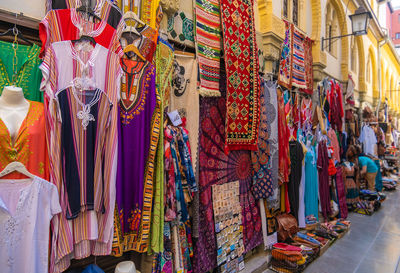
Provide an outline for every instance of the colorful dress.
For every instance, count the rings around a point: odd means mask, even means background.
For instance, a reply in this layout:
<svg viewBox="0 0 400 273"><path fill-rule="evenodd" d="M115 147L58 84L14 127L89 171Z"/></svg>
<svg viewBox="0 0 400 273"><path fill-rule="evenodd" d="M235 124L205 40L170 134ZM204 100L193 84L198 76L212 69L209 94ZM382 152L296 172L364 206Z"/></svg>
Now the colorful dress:
<svg viewBox="0 0 400 273"><path fill-rule="evenodd" d="M343 164L343 177L345 180L346 197L348 205L352 205L358 202L359 200L359 190L355 181L356 181L355 174L355 167L353 163L349 162Z"/></svg>
<svg viewBox="0 0 400 273"><path fill-rule="evenodd" d="M191 258L193 258L193 251L191 227L189 219L189 209L188 205L192 201L194 192L197 192L197 186L191 166L191 162L190 149L187 132L184 128L169 126L165 131L165 136L170 143L170 149L172 160L174 173L176 205L176 217L175 221L172 221L172 239L179 242L179 243L175 245L174 254L174 258L177 271L179 271L179 268L184 269L184 272L191 272L192 268Z"/></svg>
<svg viewBox="0 0 400 273"><path fill-rule="evenodd" d="M305 193L304 197L305 209L305 216L314 216L318 221L318 180L317 159L317 155L313 146L310 146L305 156Z"/></svg>
<svg viewBox="0 0 400 273"><path fill-rule="evenodd" d="M134 0L136 1L128 0L114 0L114 4L119 7L122 11L124 13L131 11L135 12L138 16L145 24L150 26L153 28L158 29L160 18L159 13L160 11L159 6L160 0Z"/></svg>
<svg viewBox="0 0 400 273"><path fill-rule="evenodd" d="M279 146L279 185L289 182L289 173L290 173L289 169L290 165L289 148L289 133L285 111L285 106L284 102L283 93L279 91L278 94L278 124Z"/></svg>
<svg viewBox="0 0 400 273"><path fill-rule="evenodd" d="M59 109L59 114L58 118L61 125L61 134L60 145L61 149L62 183L66 188L66 200L61 201L66 204L66 218L71 219L76 218L81 211L92 210L104 213L105 210L103 193L104 175L103 169L105 158L105 144L108 137L108 129L112 104L108 97L103 91L99 89L88 91L79 91L72 87L60 91L56 93L56 97ZM65 198L61 195L61 199Z"/></svg>
<svg viewBox="0 0 400 273"><path fill-rule="evenodd" d="M332 210L330 200L331 200L330 196L329 177L328 171L329 161L326 143L322 140L318 145L318 150L317 165L318 171L319 193L320 203L322 212L324 219L328 219L328 216L332 214Z"/></svg>
<svg viewBox="0 0 400 273"><path fill-rule="evenodd" d="M27 115L22 123L14 143L13 145L9 131L4 122L0 118L0 170L3 170L10 162L17 161L23 163L29 172L44 179L49 180L49 160L48 153L44 131L45 129L45 120L43 104L39 102L29 101L30 105ZM11 173L4 177L7 178L21 178L21 174L17 173Z"/></svg>
<svg viewBox="0 0 400 273"><path fill-rule="evenodd" d="M14 72L13 67L14 51L12 43L0 41L0 94L1 94L5 86L14 85L23 88L24 97L29 100L43 102L43 95L39 89L42 78L42 75L39 68L41 61L38 56L41 48L35 44L31 46L19 45L16 52L17 58L16 74L14 80L13 77Z"/></svg>
<svg viewBox="0 0 400 273"><path fill-rule="evenodd" d="M153 202L151 226L150 245L148 252L151 253L159 253L163 251L164 247L164 242L163 238L164 230L164 214L165 210L164 201L165 200L164 195L164 174L165 170L164 163L164 133L161 127L158 143L155 164L155 169L156 169L153 189ZM160 96L160 113L165 113L164 112L164 107L166 104L166 97L169 97L172 75L174 54L171 45L167 42L161 39L160 39L157 47L156 56L156 76L156 84L158 92ZM160 114L160 125L163 126L164 122L164 115Z"/></svg>
<svg viewBox="0 0 400 273"><path fill-rule="evenodd" d="M103 20L107 22L107 24L116 29L123 26L119 26L123 23L121 11L109 1L100 0L98 1L92 1L97 3L93 9L98 16ZM83 1L81 0L47 0L47 7L48 11L52 9L73 9L77 8L81 6Z"/></svg>
<svg viewBox="0 0 400 273"><path fill-rule="evenodd" d="M309 98L303 98L301 102L300 110L300 114L301 128L302 128L304 132L311 132L312 128L312 117L313 119L312 112L313 114L312 107L312 100Z"/></svg>
<svg viewBox="0 0 400 273"><path fill-rule="evenodd" d="M117 207L119 218L117 222L117 229L118 243L113 245L119 248L119 253L132 250L143 252L147 251L149 240L151 215L153 195L153 185L155 157L157 148L160 126L159 122L160 118L159 97L156 91L155 82L155 67L148 62L137 61L126 59L121 59L121 65L126 75L122 78L121 93L121 99L119 105L118 159L117 180Z"/></svg>
<svg viewBox="0 0 400 273"><path fill-rule="evenodd" d="M41 87L44 92L46 127L46 135L48 143L50 160L50 181L57 186L60 196L65 192L65 186L62 182L61 168L57 167L61 164L61 152L58 142L61 137L61 132L54 105L54 97L57 91L65 89L74 82L78 85L82 85L81 78L90 78L93 86L106 92L113 105L117 105L120 89L120 78L122 74L118 55L97 43L91 51L78 50L70 41L59 41L51 44L46 51L46 55L40 68L43 74L43 79ZM69 267L71 256L77 259L92 255L109 255L113 239L115 199L115 189L117 158L117 131L118 107L112 107L108 132L110 136L105 144L104 179L104 196L105 213L97 213L93 210L80 213L75 219L67 220L65 212L67 206L61 202L64 213L57 215L53 220L56 228L53 232L54 240L51 259L51 270L55 272L63 272Z"/></svg>
<svg viewBox="0 0 400 273"><path fill-rule="evenodd" d="M111 26L105 21L91 23L84 19L74 8L71 9L64 9L50 10L39 24L39 34L42 44L42 48L40 53L40 57L44 56L45 52L50 45L55 42L80 39L79 38L83 32L85 35L93 37L97 44L99 44L108 49L121 55L121 49L119 39L122 29L116 29Z"/></svg>

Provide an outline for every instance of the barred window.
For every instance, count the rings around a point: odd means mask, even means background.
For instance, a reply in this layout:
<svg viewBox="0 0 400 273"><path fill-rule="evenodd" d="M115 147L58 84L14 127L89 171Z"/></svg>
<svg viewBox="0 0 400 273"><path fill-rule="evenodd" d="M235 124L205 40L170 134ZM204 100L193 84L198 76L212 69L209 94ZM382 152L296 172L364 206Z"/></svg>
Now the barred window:
<svg viewBox="0 0 400 273"><path fill-rule="evenodd" d="M288 4L288 0L283 0L283 16L286 18L288 18L288 8L289 10Z"/></svg>
<svg viewBox="0 0 400 273"><path fill-rule="evenodd" d="M298 0L293 0L293 5L292 16L292 20L295 25L298 26Z"/></svg>

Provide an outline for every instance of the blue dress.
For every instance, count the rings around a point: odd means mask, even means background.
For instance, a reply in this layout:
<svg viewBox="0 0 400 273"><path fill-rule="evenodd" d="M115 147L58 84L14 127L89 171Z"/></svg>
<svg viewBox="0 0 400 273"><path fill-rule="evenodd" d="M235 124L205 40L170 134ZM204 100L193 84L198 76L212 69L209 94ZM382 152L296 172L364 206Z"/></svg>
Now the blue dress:
<svg viewBox="0 0 400 273"><path fill-rule="evenodd" d="M318 178L317 161L317 157L314 146L310 146L306 154L305 159L305 193L304 197L305 207L305 217L312 215L318 220Z"/></svg>

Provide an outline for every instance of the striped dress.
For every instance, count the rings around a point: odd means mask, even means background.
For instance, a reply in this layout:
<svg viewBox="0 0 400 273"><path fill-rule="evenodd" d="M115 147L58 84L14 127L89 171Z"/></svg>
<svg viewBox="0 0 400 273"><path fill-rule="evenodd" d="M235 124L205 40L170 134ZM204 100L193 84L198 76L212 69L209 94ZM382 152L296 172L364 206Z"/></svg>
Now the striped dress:
<svg viewBox="0 0 400 273"><path fill-rule="evenodd" d="M105 150L104 145L109 135L108 127L111 108L112 104L107 95L103 91L99 89L87 91L79 91L74 88L70 87L56 93L56 97L59 109L59 120L61 123L61 163L63 167L62 172L62 183L66 186L67 202L66 218L71 219L76 218L81 211L92 210L104 213L105 209L103 197L104 195L103 189L104 177L103 167L105 163Z"/></svg>
<svg viewBox="0 0 400 273"><path fill-rule="evenodd" d="M40 68L43 73L42 89L45 93L46 131L50 157L51 182L56 185L60 194L60 203L64 212L53 219L53 237L51 261L51 270L55 272L61 272L67 269L70 264L71 254L77 259L84 258L90 255L110 255L113 238L113 231L115 200L115 184L116 178L118 133L117 128L118 107L112 107L111 112L110 123L108 128L110 136L105 143L104 185L103 187L105 212L87 211L80 213L75 219L67 220L67 209L66 190L62 182L60 150L61 132L60 124L57 120L55 98L57 91L66 89L76 80L82 77L84 71L93 81L93 85L99 89L104 90L114 106L118 105L118 100L120 88L120 78L122 71L119 62L119 56L98 43L92 51L84 52L77 50L70 41L60 41L50 45L46 51L46 55Z"/></svg>
<svg viewBox="0 0 400 273"><path fill-rule="evenodd" d="M42 47L40 57L44 56L47 49L51 44L55 42L80 39L78 38L82 35L92 36L97 43L117 53L121 53L121 49L119 41L123 28L122 24L116 29L111 26L105 21L91 23L87 21L74 9L62 9L58 10L53 10L49 11L39 25L39 36L42 43Z"/></svg>
<svg viewBox="0 0 400 273"><path fill-rule="evenodd" d="M98 0L96 1L91 1L96 3L94 9L95 13L99 15L99 17L106 21L110 26L116 29L123 28L124 23L122 19L122 15L120 10L108 0ZM47 11L54 9L54 10L59 9L72 9L80 7L84 1L78 0L47 0Z"/></svg>

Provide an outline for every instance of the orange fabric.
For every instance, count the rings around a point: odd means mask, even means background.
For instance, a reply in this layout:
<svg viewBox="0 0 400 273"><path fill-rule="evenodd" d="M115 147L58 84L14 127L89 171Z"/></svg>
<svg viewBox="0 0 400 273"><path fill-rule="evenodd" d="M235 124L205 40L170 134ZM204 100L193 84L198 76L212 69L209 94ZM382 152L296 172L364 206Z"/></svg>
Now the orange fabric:
<svg viewBox="0 0 400 273"><path fill-rule="evenodd" d="M48 181L49 179L49 162L45 134L45 125L44 108L42 103L33 101L29 101L30 105L27 116L26 116L19 129L18 134L13 145L10 133L4 122L0 118L0 170L3 170L10 162L17 161L23 163L29 172ZM18 179L26 177L19 173L15 172L7 175L1 178L14 179Z"/></svg>
<svg viewBox="0 0 400 273"><path fill-rule="evenodd" d="M272 257L278 260L287 260L292 262L296 262L302 260L303 256L302 256L301 252L295 251L286 251L278 249L273 249L271 252Z"/></svg>

